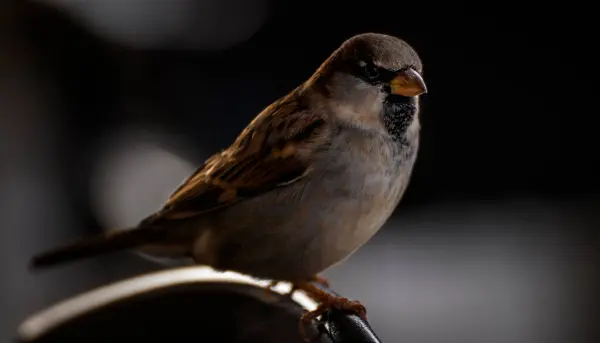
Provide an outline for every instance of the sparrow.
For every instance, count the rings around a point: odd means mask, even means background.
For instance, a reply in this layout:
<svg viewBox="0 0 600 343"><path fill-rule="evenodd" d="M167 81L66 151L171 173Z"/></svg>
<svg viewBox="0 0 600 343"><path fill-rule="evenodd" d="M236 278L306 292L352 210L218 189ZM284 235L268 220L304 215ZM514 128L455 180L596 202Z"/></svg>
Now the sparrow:
<svg viewBox="0 0 600 343"><path fill-rule="evenodd" d="M39 268L125 249L130 249L149 256L174 259L273 280L286 281L316 297L323 304L315 311L305 314L301 322L309 322L332 307L354 311L364 317L366 310L360 303L327 294L314 285L313 281L326 282L319 274L348 257L369 240L384 224L400 201L409 183L419 146L419 96L427 92L420 58L410 45L397 37L375 33L364 33L349 38L302 84L261 111L229 147L211 157L176 189L160 209L127 230L113 230L34 256L31 266Z"/></svg>

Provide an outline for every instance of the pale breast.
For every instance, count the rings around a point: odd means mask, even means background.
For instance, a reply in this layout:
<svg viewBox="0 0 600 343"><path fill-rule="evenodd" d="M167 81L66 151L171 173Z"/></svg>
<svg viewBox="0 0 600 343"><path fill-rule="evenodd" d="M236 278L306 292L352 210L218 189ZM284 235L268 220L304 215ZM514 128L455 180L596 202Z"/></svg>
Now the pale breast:
<svg viewBox="0 0 600 343"><path fill-rule="evenodd" d="M323 264L334 264L344 259L366 242L380 229L393 212L401 198L408 184L416 155L416 146L406 147L381 136L367 137L362 136L356 137L351 135L348 139L353 139L355 150L346 152L351 161L345 170L338 172L338 181L343 191L337 194L333 191L332 201L327 207L329 214L324 225L324 232L321 244L327 248L322 249ZM408 153L407 149L414 150Z"/></svg>
<svg viewBox="0 0 600 343"><path fill-rule="evenodd" d="M407 185L414 160L414 154L402 154L404 148L383 137L366 135L359 131L343 132L330 149L319 157L310 176L290 185L243 202L220 213L212 220L221 241L220 258L225 268L231 268L254 275L272 278L291 279L313 275L344 259L366 242L378 231L392 213Z"/></svg>

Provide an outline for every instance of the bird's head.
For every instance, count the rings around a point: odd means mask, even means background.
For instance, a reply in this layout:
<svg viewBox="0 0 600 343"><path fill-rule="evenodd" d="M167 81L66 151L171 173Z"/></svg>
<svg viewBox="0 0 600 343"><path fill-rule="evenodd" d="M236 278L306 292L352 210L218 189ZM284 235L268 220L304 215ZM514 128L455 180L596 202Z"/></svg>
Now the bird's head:
<svg viewBox="0 0 600 343"><path fill-rule="evenodd" d="M413 130L418 131L418 120L419 96L428 91L422 76L422 64L415 50L401 39L384 34L364 33L353 37L345 41L321 66L308 82L307 86L321 89L333 111L341 119L364 128L383 131L400 140Z"/></svg>

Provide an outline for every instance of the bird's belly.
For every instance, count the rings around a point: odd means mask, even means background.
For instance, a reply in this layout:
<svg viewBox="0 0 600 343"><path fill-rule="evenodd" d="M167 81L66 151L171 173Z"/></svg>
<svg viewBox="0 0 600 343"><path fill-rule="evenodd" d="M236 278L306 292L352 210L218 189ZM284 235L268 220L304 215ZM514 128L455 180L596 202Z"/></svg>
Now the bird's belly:
<svg viewBox="0 0 600 343"><path fill-rule="evenodd" d="M333 196L334 200L322 209L330 214L321 221L319 239L307 247L307 252L316 256L314 268L323 270L345 259L366 242L383 226L394 210L406 186L406 181L396 173L375 173L365 176L364 182L360 188L353 193L342 196Z"/></svg>
<svg viewBox="0 0 600 343"><path fill-rule="evenodd" d="M306 278L323 271L332 265L344 259L366 242L378 231L392 213L408 182L399 170L391 171L384 168L378 171L349 169L343 171L332 170L308 180L304 180L239 204L218 220L225 236L221 239L226 243L219 253L224 269L233 269L253 275L276 279L292 280Z"/></svg>

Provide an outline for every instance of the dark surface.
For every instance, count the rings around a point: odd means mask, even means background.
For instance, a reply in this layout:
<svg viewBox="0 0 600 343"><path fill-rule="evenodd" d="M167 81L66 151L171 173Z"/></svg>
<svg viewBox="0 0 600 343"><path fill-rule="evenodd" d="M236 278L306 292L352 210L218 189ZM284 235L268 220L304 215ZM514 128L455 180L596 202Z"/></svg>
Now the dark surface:
<svg viewBox="0 0 600 343"><path fill-rule="evenodd" d="M265 289L244 285L218 284L193 284L191 285L173 285L167 288L155 289L150 284L147 291L111 303L107 303L91 311L64 322L46 332L34 340L21 339L20 342L37 343L64 342L110 342L127 340L133 342L226 342L230 343L271 342L304 342L299 335L299 319L304 309L288 297L276 294L267 295ZM325 316L327 322L323 325L307 326L308 336L314 338L315 342L350 343L356 342L375 343L380 342L366 323L354 315L336 311ZM323 330L323 334L319 334L318 329Z"/></svg>
<svg viewBox="0 0 600 343"><path fill-rule="evenodd" d="M110 342L126 340L133 342L301 342L298 333L298 320L301 309L289 303L276 306L267 304L250 296L215 290L211 291L204 290L200 292L196 286L177 286L171 288L154 291L109 305L65 323L34 342Z"/></svg>

